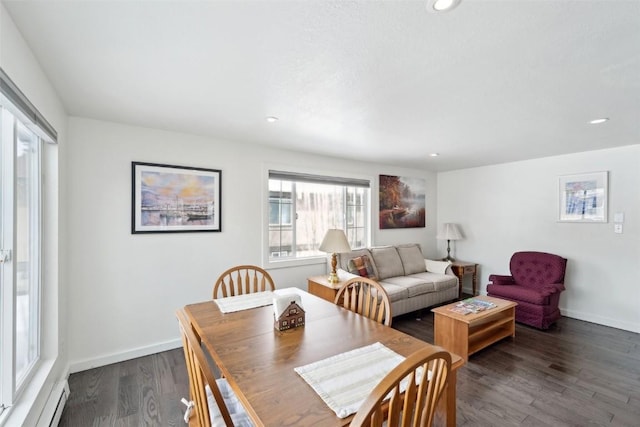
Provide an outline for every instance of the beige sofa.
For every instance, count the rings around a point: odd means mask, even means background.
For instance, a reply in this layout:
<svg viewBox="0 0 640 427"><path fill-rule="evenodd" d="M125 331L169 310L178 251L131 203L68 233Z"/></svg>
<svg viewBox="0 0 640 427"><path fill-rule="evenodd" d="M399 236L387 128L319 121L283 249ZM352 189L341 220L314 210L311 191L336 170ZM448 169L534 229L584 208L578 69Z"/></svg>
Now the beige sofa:
<svg viewBox="0 0 640 427"><path fill-rule="evenodd" d="M337 254L339 280L347 280L352 277L363 276L368 276L378 281L386 290L390 298L392 317L457 299L459 286L458 279L451 270L449 262L429 260L425 259L418 244L406 244L404 245L374 247ZM367 272L362 266L364 259Z"/></svg>

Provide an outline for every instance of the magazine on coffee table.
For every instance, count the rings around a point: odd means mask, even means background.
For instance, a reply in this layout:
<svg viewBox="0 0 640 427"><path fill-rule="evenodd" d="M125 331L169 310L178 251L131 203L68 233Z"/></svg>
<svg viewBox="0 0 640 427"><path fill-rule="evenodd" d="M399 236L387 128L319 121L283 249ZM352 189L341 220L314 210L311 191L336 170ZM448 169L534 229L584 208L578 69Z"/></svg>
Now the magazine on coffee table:
<svg viewBox="0 0 640 427"><path fill-rule="evenodd" d="M465 315L470 314L474 314L496 307L496 304L486 301L474 298L469 298L459 302L453 306L448 309L454 312L460 313Z"/></svg>

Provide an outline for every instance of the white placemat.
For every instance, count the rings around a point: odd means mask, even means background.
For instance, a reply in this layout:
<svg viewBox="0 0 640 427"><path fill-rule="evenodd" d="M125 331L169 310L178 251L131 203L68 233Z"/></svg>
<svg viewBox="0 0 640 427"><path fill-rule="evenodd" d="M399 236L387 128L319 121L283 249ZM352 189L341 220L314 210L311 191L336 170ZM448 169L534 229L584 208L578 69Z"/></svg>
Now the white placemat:
<svg viewBox="0 0 640 427"><path fill-rule="evenodd" d="M373 344L343 353L294 369L314 390L335 413L340 418L344 418L356 412L364 401L374 388L391 370L406 358L396 353L382 344L378 342Z"/></svg>
<svg viewBox="0 0 640 427"><path fill-rule="evenodd" d="M273 304L274 293L271 291L266 291L264 292L260 292L222 298L216 299L214 300L223 313L227 313L250 309Z"/></svg>

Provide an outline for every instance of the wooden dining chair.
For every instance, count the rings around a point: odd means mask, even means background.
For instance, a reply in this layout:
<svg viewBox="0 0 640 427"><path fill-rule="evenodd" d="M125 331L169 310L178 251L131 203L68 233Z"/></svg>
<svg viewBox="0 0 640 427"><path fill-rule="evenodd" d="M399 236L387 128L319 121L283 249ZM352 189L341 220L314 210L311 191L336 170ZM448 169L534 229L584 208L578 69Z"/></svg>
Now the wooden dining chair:
<svg viewBox="0 0 640 427"><path fill-rule="evenodd" d="M356 427L379 427L383 425L390 427L402 426L421 427L432 426L434 416L438 402L448 381L451 368L451 354L438 348L426 347L411 354L380 381L361 406L349 426ZM404 379L407 383L405 391L401 392L400 385Z"/></svg>
<svg viewBox="0 0 640 427"><path fill-rule="evenodd" d="M377 282L371 279L362 277L357 277L349 280L343 284L337 292L334 302L349 310L367 317L387 326L391 326L392 320L392 316L390 303L388 295L383 287Z"/></svg>
<svg viewBox="0 0 640 427"><path fill-rule="evenodd" d="M275 291L275 286L273 280L267 271L259 267L252 265L241 265L229 269L222 273L218 278L214 286L213 293L213 299L224 297L234 296L258 292L269 291Z"/></svg>
<svg viewBox="0 0 640 427"><path fill-rule="evenodd" d="M178 310L176 314L181 332L190 389L190 400L185 418L191 427L197 426L201 427L234 426L241 427L253 425L242 405L229 385L226 379L222 378L216 379L213 375L206 357L202 348L200 340L194 331L186 314L183 310Z"/></svg>

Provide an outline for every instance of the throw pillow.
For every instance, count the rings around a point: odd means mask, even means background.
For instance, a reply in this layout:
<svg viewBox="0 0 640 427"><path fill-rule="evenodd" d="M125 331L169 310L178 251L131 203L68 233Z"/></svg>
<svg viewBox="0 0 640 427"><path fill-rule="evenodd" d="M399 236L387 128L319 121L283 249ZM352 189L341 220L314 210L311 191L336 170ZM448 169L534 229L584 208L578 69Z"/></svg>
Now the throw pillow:
<svg viewBox="0 0 640 427"><path fill-rule="evenodd" d="M425 263L426 269L428 272L432 272L442 274L446 274L447 269L451 263L448 261L441 261L431 260L425 259Z"/></svg>
<svg viewBox="0 0 640 427"><path fill-rule="evenodd" d="M363 256L352 258L354 259L349 260L349 272L353 274L358 274L359 276L369 278L375 280L375 277L371 263L368 256L364 255Z"/></svg>
<svg viewBox="0 0 640 427"><path fill-rule="evenodd" d="M357 274L362 277L368 277L368 276L364 262L363 257L357 257L350 260L349 261L349 272L355 274Z"/></svg>

